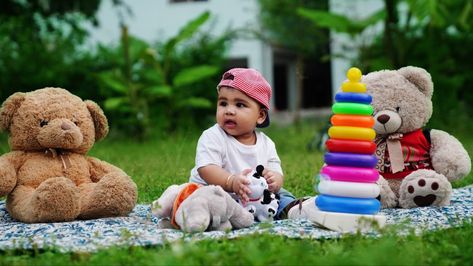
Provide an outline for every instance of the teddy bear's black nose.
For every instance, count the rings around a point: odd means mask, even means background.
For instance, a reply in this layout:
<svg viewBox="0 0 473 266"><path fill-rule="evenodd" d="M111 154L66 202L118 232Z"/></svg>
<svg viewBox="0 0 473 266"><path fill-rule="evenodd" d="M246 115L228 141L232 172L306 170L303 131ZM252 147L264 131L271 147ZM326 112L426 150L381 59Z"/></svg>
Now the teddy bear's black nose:
<svg viewBox="0 0 473 266"><path fill-rule="evenodd" d="M382 124L385 124L386 123L390 120L390 116L385 114L380 115L378 118L377 116L377 120Z"/></svg>

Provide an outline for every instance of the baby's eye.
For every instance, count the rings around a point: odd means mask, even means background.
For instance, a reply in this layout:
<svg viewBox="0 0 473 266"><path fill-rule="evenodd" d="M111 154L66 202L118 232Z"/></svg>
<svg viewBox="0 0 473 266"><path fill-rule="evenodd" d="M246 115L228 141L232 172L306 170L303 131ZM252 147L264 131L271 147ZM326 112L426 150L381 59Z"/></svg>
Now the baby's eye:
<svg viewBox="0 0 473 266"><path fill-rule="evenodd" d="M240 108L245 107L246 107L246 105L242 103L237 103L236 106Z"/></svg>
<svg viewBox="0 0 473 266"><path fill-rule="evenodd" d="M227 106L227 103L222 101L223 102L219 102L218 105L221 106Z"/></svg>
<svg viewBox="0 0 473 266"><path fill-rule="evenodd" d="M43 127L48 124L48 121L46 120L41 120L40 123L40 127Z"/></svg>

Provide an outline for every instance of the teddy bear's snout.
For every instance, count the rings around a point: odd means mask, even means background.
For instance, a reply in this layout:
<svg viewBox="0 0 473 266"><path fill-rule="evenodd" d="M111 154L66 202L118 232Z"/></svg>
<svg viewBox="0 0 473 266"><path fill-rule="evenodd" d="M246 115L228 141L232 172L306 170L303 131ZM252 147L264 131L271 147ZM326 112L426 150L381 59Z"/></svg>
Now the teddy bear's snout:
<svg viewBox="0 0 473 266"><path fill-rule="evenodd" d="M38 142L45 148L50 148L73 149L79 147L83 141L83 136L81 132L79 127L75 125L72 121L65 119L55 119L50 121L47 126L41 127L40 131L38 135Z"/></svg>
<svg viewBox="0 0 473 266"><path fill-rule="evenodd" d="M390 116L386 114L383 114L377 117L377 121L381 123L381 124L385 124L390 120Z"/></svg>
<svg viewBox="0 0 473 266"><path fill-rule="evenodd" d="M395 112L388 110L382 110L384 111L379 111L374 117L375 121L374 130L379 134L388 134L396 132L401 126L402 124L402 120L400 116Z"/></svg>
<svg viewBox="0 0 473 266"><path fill-rule="evenodd" d="M69 123L63 122L61 125L61 129L66 130L67 130L71 129L71 125L67 124Z"/></svg>

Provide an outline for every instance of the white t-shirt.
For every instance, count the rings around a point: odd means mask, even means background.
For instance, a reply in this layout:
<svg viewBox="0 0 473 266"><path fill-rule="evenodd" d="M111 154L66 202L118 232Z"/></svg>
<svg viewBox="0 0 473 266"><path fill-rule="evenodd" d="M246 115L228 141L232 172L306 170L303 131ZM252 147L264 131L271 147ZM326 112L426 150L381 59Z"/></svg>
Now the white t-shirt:
<svg viewBox="0 0 473 266"><path fill-rule="evenodd" d="M196 151L195 166L191 171L190 182L193 182L205 185L208 185L200 176L197 169L209 165L216 165L221 167L232 174L236 174L241 172L245 169L255 169L257 165L262 165L266 168L283 174L280 160L277 154L274 142L262 132L256 132L256 145L246 145L241 143L232 136L227 134L218 124L216 124L203 132L198 142Z"/></svg>

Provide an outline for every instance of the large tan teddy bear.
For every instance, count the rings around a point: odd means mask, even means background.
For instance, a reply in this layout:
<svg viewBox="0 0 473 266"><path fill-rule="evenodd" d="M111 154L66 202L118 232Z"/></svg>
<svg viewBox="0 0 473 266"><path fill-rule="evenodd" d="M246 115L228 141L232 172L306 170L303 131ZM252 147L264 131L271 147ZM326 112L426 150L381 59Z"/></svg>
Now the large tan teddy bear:
<svg viewBox="0 0 473 266"><path fill-rule="evenodd" d="M137 187L128 175L120 169L108 163L85 155L96 142L108 134L108 125L106 117L98 105L91 101L85 101L63 89L57 88L46 88L26 93L14 93L3 104L0 111L0 129L5 130L9 133L9 143L12 151L0 156L0 196L7 196L6 208L13 218L28 223L70 221L76 219L91 219L95 218L126 215L133 209L137 199Z"/></svg>
<svg viewBox="0 0 473 266"><path fill-rule="evenodd" d="M386 70L369 73L361 79L367 85L367 92L373 96L372 104L374 111L377 151L378 163L377 168L382 176L379 181L381 188L380 199L383 207L396 207L409 208L427 206L445 206L449 204L452 191L451 181L467 176L471 169L471 161L469 155L458 140L444 131L432 129L423 129L433 113L432 105L433 83L430 75L426 70L416 67L405 67L398 70Z"/></svg>

